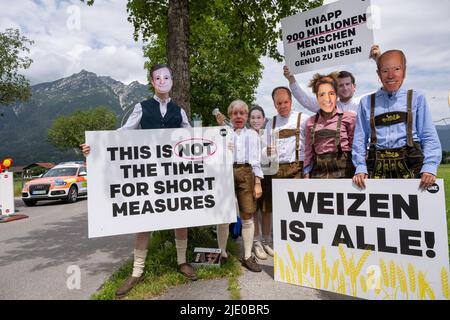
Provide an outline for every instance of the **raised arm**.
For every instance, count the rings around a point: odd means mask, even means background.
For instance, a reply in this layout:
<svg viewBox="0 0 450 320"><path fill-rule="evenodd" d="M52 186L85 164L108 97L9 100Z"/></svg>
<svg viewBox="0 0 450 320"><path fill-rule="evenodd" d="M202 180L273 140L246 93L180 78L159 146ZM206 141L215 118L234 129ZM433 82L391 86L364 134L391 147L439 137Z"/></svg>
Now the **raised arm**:
<svg viewBox="0 0 450 320"><path fill-rule="evenodd" d="M314 113L318 112L321 109L317 101L316 97L310 95L305 92L296 81L295 77L292 74L287 66L283 66L283 73L286 78L289 82L289 86L295 99L304 107L308 110Z"/></svg>
<svg viewBox="0 0 450 320"><path fill-rule="evenodd" d="M374 60L376 63L381 54L381 50L379 45L378 44L374 44L371 48L369 56L369 58Z"/></svg>

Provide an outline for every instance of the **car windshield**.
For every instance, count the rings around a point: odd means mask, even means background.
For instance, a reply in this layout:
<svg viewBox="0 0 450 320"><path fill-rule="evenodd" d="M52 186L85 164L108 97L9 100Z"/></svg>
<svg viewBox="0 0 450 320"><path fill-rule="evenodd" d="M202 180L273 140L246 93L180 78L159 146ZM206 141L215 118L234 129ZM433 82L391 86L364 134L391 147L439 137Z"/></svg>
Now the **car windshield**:
<svg viewBox="0 0 450 320"><path fill-rule="evenodd" d="M41 177L48 177L67 176L72 176L76 175L77 169L78 168L55 168L51 169Z"/></svg>

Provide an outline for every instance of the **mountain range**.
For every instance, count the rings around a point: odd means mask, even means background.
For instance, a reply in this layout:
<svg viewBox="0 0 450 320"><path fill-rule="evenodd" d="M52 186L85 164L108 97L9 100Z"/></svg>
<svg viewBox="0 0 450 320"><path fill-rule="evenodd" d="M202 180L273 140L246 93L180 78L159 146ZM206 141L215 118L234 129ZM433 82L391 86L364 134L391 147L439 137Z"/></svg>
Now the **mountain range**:
<svg viewBox="0 0 450 320"><path fill-rule="evenodd" d="M78 110L87 110L101 106L105 106L117 115L117 124L119 125L124 112L137 103L148 98L152 95L147 86L135 81L127 85L106 76L98 76L94 73L83 70L78 73L52 82L42 83L31 86L32 95L28 101L14 104L9 106L0 106L0 135L1 139L0 146L0 157L12 156L15 165L25 165L35 162L52 162L57 163L62 161L83 159L82 155L73 150L65 152L59 151L47 141L47 131L58 116L63 115L67 116Z"/></svg>

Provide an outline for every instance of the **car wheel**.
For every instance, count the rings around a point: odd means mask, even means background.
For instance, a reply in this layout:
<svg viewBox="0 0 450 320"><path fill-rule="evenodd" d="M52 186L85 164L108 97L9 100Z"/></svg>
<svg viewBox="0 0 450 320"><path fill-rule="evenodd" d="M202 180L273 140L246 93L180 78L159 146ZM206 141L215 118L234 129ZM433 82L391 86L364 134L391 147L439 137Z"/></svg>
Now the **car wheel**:
<svg viewBox="0 0 450 320"><path fill-rule="evenodd" d="M72 185L69 190L67 198L65 201L65 202L69 203L73 203L77 201L78 195L78 191L76 186L74 185Z"/></svg>
<svg viewBox="0 0 450 320"><path fill-rule="evenodd" d="M37 200L27 199L22 199L25 205L28 206L35 206L37 202Z"/></svg>

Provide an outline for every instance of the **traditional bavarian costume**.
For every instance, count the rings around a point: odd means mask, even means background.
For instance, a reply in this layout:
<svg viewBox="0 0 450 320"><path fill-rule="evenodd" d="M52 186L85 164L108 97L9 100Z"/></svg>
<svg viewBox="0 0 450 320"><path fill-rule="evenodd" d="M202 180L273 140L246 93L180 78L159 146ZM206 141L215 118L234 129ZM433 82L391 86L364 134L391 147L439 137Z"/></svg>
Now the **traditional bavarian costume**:
<svg viewBox="0 0 450 320"><path fill-rule="evenodd" d="M385 113L375 116L375 94L371 94L371 114L370 118L371 132L371 139L367 162L369 174L369 178L400 178L407 179L420 177L420 170L423 164L423 154L420 144L413 141L412 132L413 115L412 114L412 90L408 90L407 97L407 112L394 111ZM401 148L383 149L377 149L376 144L377 140L376 129L377 126L390 126L398 123L406 123L407 144Z"/></svg>
<svg viewBox="0 0 450 320"><path fill-rule="evenodd" d="M273 116L272 123L268 122L266 129L267 134L270 138L268 140L273 139L275 144L277 145L278 171L271 176L266 176L267 182L267 190L264 190L263 194L265 205L265 209L270 212L272 211L272 186L271 179L276 178L292 178L299 179L303 177L303 159L304 155L301 151L302 145L304 141L304 133L303 133L306 123L308 117L301 114L303 113L291 111L290 115L287 118L287 124L283 124L278 128L282 128L277 131L277 116ZM292 137L295 137L295 148L290 148L287 144ZM291 121L296 118L294 127ZM268 145L272 145L269 141Z"/></svg>
<svg viewBox="0 0 450 320"><path fill-rule="evenodd" d="M255 183L255 176L263 180L264 176L261 168L260 159L261 150L260 139L257 132L252 129L243 128L236 130L233 134L233 154L234 162L233 166L235 189L236 199L237 197L240 212L248 213L252 213L256 212L256 200L253 195Z"/></svg>
<svg viewBox="0 0 450 320"><path fill-rule="evenodd" d="M164 101L155 95L151 99L143 101L135 105L132 113L128 118L126 123L120 128L117 130L151 129L180 128L187 128L191 127L184 109L177 105L169 98Z"/></svg>
<svg viewBox="0 0 450 320"><path fill-rule="evenodd" d="M311 178L327 179L338 178L351 178L354 174L354 167L351 158L351 148L353 137L356 115L352 112L343 112L338 108L335 113L331 118L325 119L319 111L314 118L310 118L307 124L306 131L306 139L307 143L305 153L305 168L304 173L310 173Z"/></svg>
<svg viewBox="0 0 450 320"><path fill-rule="evenodd" d="M361 102L361 109L359 113L353 146L353 161L356 167L356 173L368 173L370 178L419 178L422 172L427 172L435 175L440 162L442 153L439 139L424 96L416 91L410 90L400 90L394 93L389 93L381 89L366 98ZM370 136L370 146L368 151L365 147Z"/></svg>

